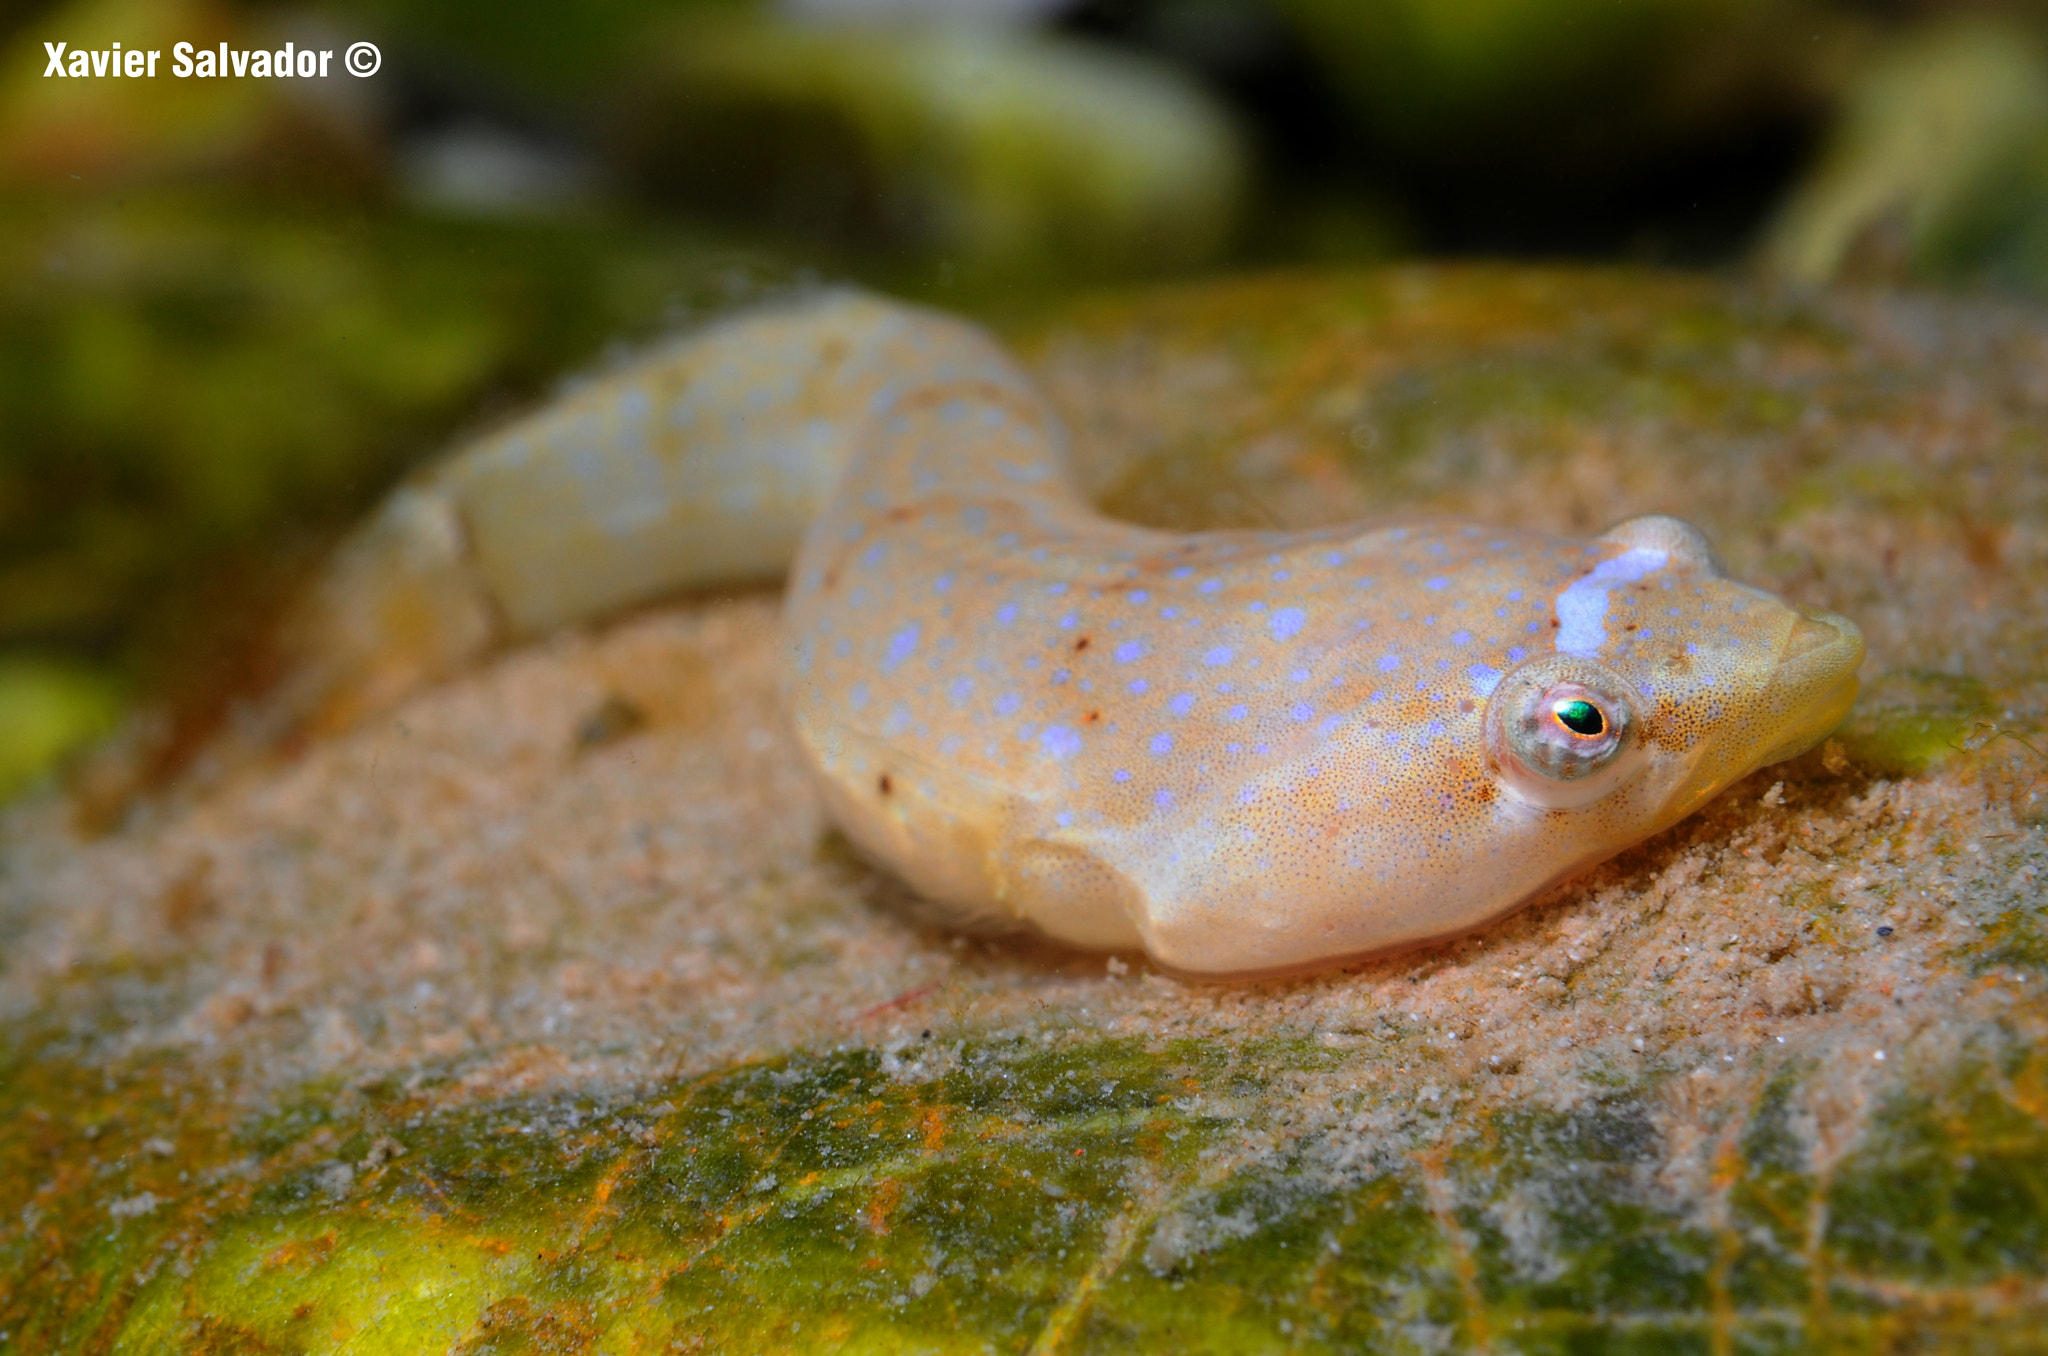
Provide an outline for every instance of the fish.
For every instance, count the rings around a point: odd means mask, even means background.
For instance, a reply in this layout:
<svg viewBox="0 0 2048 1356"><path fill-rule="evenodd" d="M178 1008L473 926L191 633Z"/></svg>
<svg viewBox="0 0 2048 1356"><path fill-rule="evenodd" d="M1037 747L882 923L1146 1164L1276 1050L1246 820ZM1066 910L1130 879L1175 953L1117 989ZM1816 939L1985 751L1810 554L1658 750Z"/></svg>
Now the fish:
<svg viewBox="0 0 2048 1356"><path fill-rule="evenodd" d="M1700 531L1672 516L1635 516L1587 539L1430 517L1298 530L1163 531L1106 517L1079 488L1072 437L1019 362L970 322L847 287L740 311L660 348L457 452L399 490L341 550L316 594L298 671L274 709L341 724L494 647L690 586L786 576L783 698L790 725L830 814L854 846L911 887L928 917L966 931L1030 930L1075 949L1143 951L1158 967L1189 976L1235 978L1312 970L1466 934L1693 813L1741 778L1820 743L1852 705L1865 646L1852 621L1731 579Z"/></svg>

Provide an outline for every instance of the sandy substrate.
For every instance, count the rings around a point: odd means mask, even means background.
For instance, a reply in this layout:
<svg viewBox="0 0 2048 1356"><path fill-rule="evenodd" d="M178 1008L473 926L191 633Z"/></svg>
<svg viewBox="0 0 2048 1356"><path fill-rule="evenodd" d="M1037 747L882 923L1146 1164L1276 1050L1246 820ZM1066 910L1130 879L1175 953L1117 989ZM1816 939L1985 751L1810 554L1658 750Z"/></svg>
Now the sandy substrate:
<svg viewBox="0 0 2048 1356"><path fill-rule="evenodd" d="M1837 1067L1849 1096L1869 1066L1917 1047L1938 1063L1941 1043L2026 996L2027 972L1966 977L1948 961L2048 875L2041 831L2013 814L2041 801L2024 762L1988 751L1931 776L1896 782L1828 771L1820 754L1744 783L1696 818L1469 940L1298 982L1244 986L1188 985L1143 964L932 932L895 907L896 888L839 846L803 776L774 702L775 601L756 597L657 614L514 654L288 766L243 777L197 804L169 804L96 844L71 839L61 802L17 810L9 827L7 1017L119 998L124 1018L98 1038L96 1058L169 1042L218 1058L254 1096L341 1068L354 1077L453 1061L481 1095L536 1090L552 1083L634 1085L822 1042L888 1042L920 1030L1080 1024L1097 1031L1250 1035L1275 1026L1324 1033L1337 1048L1383 1021L1423 1024L1489 1096L1569 1103L1583 1073L1650 1056L1698 1065L1697 1100L1741 1095L1723 1068L1765 1044L1789 1042ZM649 728L586 750L578 729L615 698L648 712Z"/></svg>

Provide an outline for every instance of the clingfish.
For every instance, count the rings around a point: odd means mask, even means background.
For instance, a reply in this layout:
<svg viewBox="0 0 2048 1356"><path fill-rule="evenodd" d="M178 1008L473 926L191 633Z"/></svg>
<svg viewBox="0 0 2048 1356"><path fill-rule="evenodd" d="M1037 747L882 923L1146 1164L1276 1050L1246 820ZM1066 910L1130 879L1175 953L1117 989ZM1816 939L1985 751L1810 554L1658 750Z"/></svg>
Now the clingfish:
<svg viewBox="0 0 2048 1356"><path fill-rule="evenodd" d="M1078 491L1066 432L1019 364L982 330L938 314L842 289L721 320L461 451L396 493L341 552L312 609L302 668L272 709L335 724L509 637L535 634L679 587L788 572L783 690L789 720L831 813L853 844L912 886L938 918L967 929L1030 928L1077 948L1137 948L1183 974L1244 975L1309 968L1465 933L1692 813L1740 777L1817 744L1850 707L1864 645L1853 623L1730 579L1697 529L1669 516L1634 517L1588 540L1434 519L1303 531L1163 532L1106 518Z"/></svg>

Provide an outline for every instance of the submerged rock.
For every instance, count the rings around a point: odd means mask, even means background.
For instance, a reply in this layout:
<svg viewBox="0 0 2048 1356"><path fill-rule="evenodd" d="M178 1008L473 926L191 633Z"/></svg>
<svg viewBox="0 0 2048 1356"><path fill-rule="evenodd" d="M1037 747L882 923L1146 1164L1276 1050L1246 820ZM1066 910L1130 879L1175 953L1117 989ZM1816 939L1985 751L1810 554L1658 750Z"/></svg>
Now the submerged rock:
<svg viewBox="0 0 2048 1356"><path fill-rule="evenodd" d="M855 26L702 15L674 29L625 103L620 138L629 173L655 197L791 237L943 261L963 275L1093 277L1183 269L1212 262L1229 246L1247 175L1246 152L1227 114L1194 84L1150 60L1072 41L984 26Z"/></svg>
<svg viewBox="0 0 2048 1356"><path fill-rule="evenodd" d="M1764 242L1765 262L1784 275L1810 284L1852 277L1995 284L2038 295L2048 291L2048 59L2037 33L2017 23L1979 17L1925 26L1893 39L1854 79L1820 163L1782 210Z"/></svg>
<svg viewBox="0 0 2048 1356"><path fill-rule="evenodd" d="M1740 784L1700 814L1467 940L1287 983L1185 986L1143 964L920 931L825 829L774 704L775 605L760 593L680 604L517 651L297 759L159 802L104 839L75 838L60 797L20 805L0 821L0 1322L13 1349L605 1349L628 1343L740 1350L1577 1350L1602 1344L1766 1351L2023 1350L2048 1318L2048 768L2033 752L2048 700L2045 319L2035 312L1902 296L1774 297L1705 281L1634 273L1409 269L1249 280L1070 307L1019 337L1090 447L1107 501L1151 522L1297 522L1416 510L1575 530L1654 510L1699 521L1740 576L1855 617L1871 642L1870 700L1832 743Z"/></svg>

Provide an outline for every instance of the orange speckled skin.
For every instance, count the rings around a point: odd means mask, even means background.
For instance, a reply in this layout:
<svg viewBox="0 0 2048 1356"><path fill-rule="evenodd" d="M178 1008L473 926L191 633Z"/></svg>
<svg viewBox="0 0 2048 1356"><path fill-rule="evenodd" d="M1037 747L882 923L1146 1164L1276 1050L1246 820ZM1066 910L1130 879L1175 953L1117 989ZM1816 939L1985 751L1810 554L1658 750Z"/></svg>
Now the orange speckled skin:
<svg viewBox="0 0 2048 1356"><path fill-rule="evenodd" d="M854 840L963 923L1023 921L1077 946L1140 947L1181 972L1231 974L1301 968L1462 932L1510 910L1541 888L1670 824L1758 765L1812 744L1847 708L1862 647L1852 626L1722 578L1708 555L1670 548L1668 519L1584 541L1445 522L1305 532L1160 533L1101 517L1076 492L1059 423L1018 369L980 332L943 316L846 299L808 313L821 345L887 374L848 415L851 462L800 551L788 598L790 710L837 818ZM1628 778L1585 806L1547 809L1513 793L1485 734L1488 697L1519 664L1564 653L1598 661L1633 685L1645 717Z"/></svg>
<svg viewBox="0 0 2048 1356"><path fill-rule="evenodd" d="M303 706L389 669L396 642L426 634L446 651L410 655L418 672L446 671L487 640L494 622L527 635L676 588L794 567L788 590L787 708L833 812L853 841L913 885L940 915L964 926L1029 926L1079 947L1143 948L1162 964L1193 974L1242 974L1308 967L1460 932L1503 914L1548 884L1670 825L1751 769L1810 746L1846 711L1863 645L1853 626L1724 578L1699 534L1670 518L1636 518L1588 541L1439 521L1303 532L1164 533L1104 518L1077 492L1060 423L1007 353L963 321L838 290L714 323L461 452L386 505L334 574L326 669L308 669ZM1593 776L1530 770L1576 749L1555 727L1532 749L1517 745L1564 681L1593 683L1629 735ZM396 634L387 617L424 609L441 623Z"/></svg>

